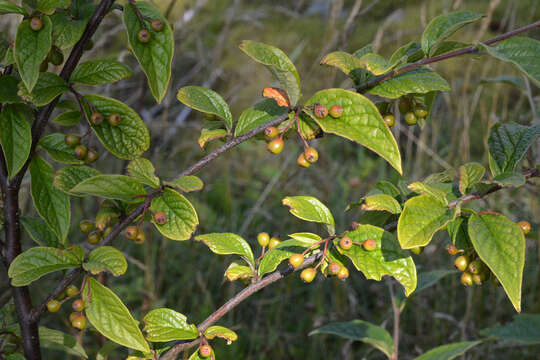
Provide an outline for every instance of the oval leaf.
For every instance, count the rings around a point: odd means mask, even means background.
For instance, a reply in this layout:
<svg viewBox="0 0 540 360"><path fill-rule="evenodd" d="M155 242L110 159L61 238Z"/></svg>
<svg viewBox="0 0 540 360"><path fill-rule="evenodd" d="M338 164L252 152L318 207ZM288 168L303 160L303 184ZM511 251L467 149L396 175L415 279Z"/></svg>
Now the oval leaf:
<svg viewBox="0 0 540 360"><path fill-rule="evenodd" d="M97 95L85 95L84 99L90 102L105 118L114 113L119 114L122 120L118 126L112 126L106 121L99 125L91 125L94 131L107 150L119 158L131 160L138 157L149 148L150 138L148 129L142 120L136 112L128 106L117 100ZM90 117L90 111L86 109L88 118Z"/></svg>
<svg viewBox="0 0 540 360"><path fill-rule="evenodd" d="M423 94L435 91L447 91L452 90L446 80L436 73L426 68L421 67L416 69L409 71L383 81L374 87L369 89L369 93L383 97L392 99L396 99L404 95L412 93L419 94Z"/></svg>
<svg viewBox="0 0 540 360"><path fill-rule="evenodd" d="M33 103L37 106L43 106L51 102L55 98L65 92L68 88L66 82L56 74L45 72L39 74L38 80L34 87L30 92L22 81L19 85L18 95L25 100Z"/></svg>
<svg viewBox="0 0 540 360"><path fill-rule="evenodd" d="M119 298L109 289L101 284L93 278L88 278L82 291L82 298L85 303L85 313L89 321L96 329L100 333L107 338L121 345L147 353L151 351L141 332L136 322L131 315L129 311Z"/></svg>
<svg viewBox="0 0 540 360"><path fill-rule="evenodd" d="M142 183L150 186L157 189L160 185L160 179L155 175L155 169L152 163L147 159L143 158L139 158L130 162L127 169L130 176L136 179Z"/></svg>
<svg viewBox="0 0 540 360"><path fill-rule="evenodd" d="M8 173L10 178L14 176L22 167L28 158L32 141L30 125L26 119L25 114L22 109L14 105L4 105L0 114L0 140L6 163Z"/></svg>
<svg viewBox="0 0 540 360"><path fill-rule="evenodd" d="M115 248L110 246L101 246L91 251L87 261L83 264L83 268L94 275L104 271L107 271L111 273L116 277L125 273L127 269L127 261L121 252Z"/></svg>
<svg viewBox="0 0 540 360"><path fill-rule="evenodd" d="M64 126L73 126L79 123L82 119L81 113L78 111L69 111L59 114L53 121L53 122L59 125Z"/></svg>
<svg viewBox="0 0 540 360"><path fill-rule="evenodd" d="M46 136L40 139L39 145L47 151L52 158L56 161L69 164L83 164L85 161L80 159L75 156L73 147L66 144L65 139L65 134L59 133L55 133Z"/></svg>
<svg viewBox="0 0 540 360"><path fill-rule="evenodd" d="M398 201L391 196L386 194L374 194L364 198L364 202L361 206L362 210L375 211L385 211L389 212L393 214L399 214L401 211L401 206Z"/></svg>
<svg viewBox="0 0 540 360"><path fill-rule="evenodd" d="M0 15L9 14L15 14L26 15L26 13L23 8L20 7L6 0L0 0Z"/></svg>
<svg viewBox="0 0 540 360"><path fill-rule="evenodd" d="M57 237L47 225L44 220L39 217L21 216L20 221L26 231L31 238L40 246L45 246L57 248L60 247L60 244Z"/></svg>
<svg viewBox="0 0 540 360"><path fill-rule="evenodd" d="M52 350L59 350L66 353L76 356L78 358L89 359L84 349L80 343L76 339L76 338L66 333L56 330L40 326L39 329L39 335L40 345L46 348L50 348Z"/></svg>
<svg viewBox="0 0 540 360"><path fill-rule="evenodd" d="M540 314L519 314L514 317L513 321L504 325L481 330L480 334L486 337L512 342L522 343L528 345L536 345L540 343Z"/></svg>
<svg viewBox="0 0 540 360"><path fill-rule="evenodd" d="M280 116L284 115L288 111L288 107L279 106L273 99L264 99L253 106L243 111L238 119L235 131L235 136L239 136Z"/></svg>
<svg viewBox="0 0 540 360"><path fill-rule="evenodd" d="M440 346L430 350L419 357L415 358L415 360L450 360L454 359L463 354L470 349L475 346L481 343L483 341L470 341L468 342L462 342L449 344Z"/></svg>
<svg viewBox="0 0 540 360"><path fill-rule="evenodd" d="M321 103L329 108L334 105L338 105L342 107L344 111L341 117L337 119L328 116L322 119L313 116L313 118L321 127L326 132L335 134L357 142L375 152L386 160L401 174L401 158L398 146L392 134L382 118L376 107L370 100L363 96L351 91L340 89L330 89L317 92L308 102L308 106L317 103Z"/></svg>
<svg viewBox="0 0 540 360"><path fill-rule="evenodd" d="M82 166L67 166L57 171L54 176L53 185L58 189L67 193L71 195L81 196L83 194L78 194L71 191L76 185L87 179L91 178L100 174L97 170L88 166L80 165Z"/></svg>
<svg viewBox="0 0 540 360"><path fill-rule="evenodd" d="M97 85L115 82L132 76L132 71L125 65L117 61L101 59L101 60L86 61L77 65L70 78L70 82L92 85Z"/></svg>
<svg viewBox="0 0 540 360"><path fill-rule="evenodd" d="M321 60L320 65L326 65L336 67L346 74L349 75L353 70L361 68L365 68L364 63L357 57L345 52L338 51L328 54Z"/></svg>
<svg viewBox="0 0 540 360"><path fill-rule="evenodd" d="M479 182L483 177L485 172L485 168L481 164L475 163L469 163L459 167L459 188L462 194L465 195L467 190Z"/></svg>
<svg viewBox="0 0 540 360"><path fill-rule="evenodd" d="M198 338L198 328L193 324L188 324L186 316L171 309L165 308L159 308L151 311L144 317L143 321L145 325L143 330L146 332L146 337L149 341L156 342L164 342L176 340L188 340Z"/></svg>
<svg viewBox="0 0 540 360"><path fill-rule="evenodd" d="M499 280L518 313L521 309L521 290L525 256L525 237L519 226L501 214L483 213L485 214L473 215L469 218L468 224L468 233L475 250L480 258L490 269Z"/></svg>
<svg viewBox="0 0 540 360"><path fill-rule="evenodd" d="M211 326L205 330L204 333L205 337L210 340L214 339L216 337L222 338L226 340L229 346L232 342L237 340L238 338L237 334L233 331L225 327L221 326Z"/></svg>
<svg viewBox="0 0 540 360"><path fill-rule="evenodd" d="M327 225L328 232L332 235L335 233L334 224L334 219L329 209L324 204L314 197L306 196L290 196L292 197L287 197L282 200L282 204L290 208L290 213L299 218L306 221L322 223Z"/></svg>
<svg viewBox="0 0 540 360"><path fill-rule="evenodd" d="M207 245L212 252L222 255L233 254L239 255L250 264L253 266L255 262L253 253L251 248L247 242L244 239L237 235L232 233L209 233L211 234L200 235L195 237L195 240L200 241Z"/></svg>
<svg viewBox="0 0 540 360"><path fill-rule="evenodd" d="M150 2L141 2L134 3L137 8L142 15L147 29L151 35L151 40L147 43L141 43L137 37L138 33L142 28L136 13L130 5L126 4L123 13L123 19L127 32L129 44L134 54L146 75L152 93L157 102L160 104L167 92L171 75L171 69L172 59L174 52L174 40L172 30L165 17L164 18L155 5ZM160 19L163 24L162 30L158 32L151 29L150 22L146 19Z"/></svg>
<svg viewBox="0 0 540 360"><path fill-rule="evenodd" d="M164 182L168 185L175 187L184 192L201 191L204 185L203 181L197 176L183 176L171 182Z"/></svg>
<svg viewBox="0 0 540 360"><path fill-rule="evenodd" d="M188 240L198 225L198 216L192 204L183 196L174 190L165 188L161 195L153 199L150 208L154 212L164 212L167 218L167 222L163 225L159 225L152 220L159 232L164 236L173 240Z"/></svg>
<svg viewBox="0 0 540 360"><path fill-rule="evenodd" d="M249 266L241 265L235 262L234 262L229 265L229 266L225 272L225 277L230 281L234 281L240 279L244 280L252 278L254 276L253 272Z"/></svg>
<svg viewBox="0 0 540 360"><path fill-rule="evenodd" d="M187 86L180 89L177 94L177 99L185 105L202 112L215 115L223 120L229 130L232 128L232 116L228 105L222 97L213 90L198 86Z"/></svg>
<svg viewBox="0 0 540 360"><path fill-rule="evenodd" d="M11 264L8 271L8 275L11 279L11 286L25 286L49 273L65 269L78 267L82 264L84 256L83 250L78 247L64 250L51 247L34 247L18 255Z"/></svg>
<svg viewBox="0 0 540 360"><path fill-rule="evenodd" d="M111 199L115 199L126 202L134 202L141 201L136 196L146 194L143 186L139 181L124 175L104 175L98 175L84 180L72 188L70 192L95 196Z"/></svg>

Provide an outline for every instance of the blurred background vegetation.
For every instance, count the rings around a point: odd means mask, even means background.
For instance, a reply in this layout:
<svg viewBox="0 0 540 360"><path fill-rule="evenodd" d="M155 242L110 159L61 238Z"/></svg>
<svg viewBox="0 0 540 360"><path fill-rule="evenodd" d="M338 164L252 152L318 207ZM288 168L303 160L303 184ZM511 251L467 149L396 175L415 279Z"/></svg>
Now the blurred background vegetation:
<svg viewBox="0 0 540 360"><path fill-rule="evenodd" d="M219 139L203 149L196 143L204 117L176 101L176 91L184 85L201 85L218 91L230 104L234 117L259 100L263 88L274 84L269 73L237 49L241 39L253 39L282 48L294 61L302 79L304 101L320 88L352 86L342 73L318 64L325 54L337 50L352 52L370 43L380 55L388 57L400 46L419 38L426 24L435 16L454 10L470 10L485 14L484 20L461 29L453 38L473 44L540 19L540 3L536 0L312 0L156 0L173 25L176 43L171 90L161 105L156 105L146 85L146 79L126 46L120 11L111 12L94 38L95 46L84 58L117 57L134 69L134 77L116 84L86 90L120 99L138 111L152 132L152 147L145 155L153 161L162 178L171 178L219 144ZM539 120L540 91L509 66L490 57L467 56L432 65L451 85L453 91L440 95L430 121L423 129L398 125L392 129L403 154L404 178L367 150L342 138L328 136L312 141L321 156L318 163L306 170L295 165L301 144L289 140L280 156L269 155L262 140L249 141L228 153L197 174L205 181L204 191L187 195L198 211L201 223L197 233L234 232L246 238L259 251L255 237L260 230L285 239L289 233L322 230L289 215L280 200L287 195L309 195L318 197L333 211L338 231L345 229L362 215L360 210L345 212L347 204L358 200L382 178L401 185L473 160L487 165L486 145L488 130L495 122L515 121L526 125ZM321 279L305 286L296 274L265 289L225 316L220 323L237 331L240 339L231 346L215 341L217 359L383 359L383 355L368 346L329 336L307 336L312 329L330 322L363 319L393 330L388 285L401 292L397 283L367 281L360 273L352 271L349 280ZM232 258L215 256L202 244L193 241L177 242L166 240L153 231L145 245L137 245L121 237L115 243L129 258L128 274L120 278L104 278L139 319L151 308L167 306L187 315L189 321L197 324L242 288L244 284L224 282L223 275ZM400 327L400 359L410 359L437 345L476 338L480 329L511 320L515 313L501 288L489 284L479 287L463 288L456 273L407 300ZM533 223L533 236L529 237L523 289L523 313L540 312L539 188L529 185L517 191L502 191L477 204L480 208L500 211L514 220L526 219ZM465 355L470 359L537 359L540 348L486 342ZM448 240L446 234L433 241L420 256L414 256L419 272L452 269L452 258L443 250ZM86 241L75 225L80 219L93 218L98 205L94 199L73 199L71 244ZM127 163L114 159L101 147L97 168L104 173L123 172ZM65 305L58 315L45 315L42 325L71 332L66 319L70 309ZM59 277L49 276L34 287L34 303L45 296ZM84 335L85 347L95 354L105 340L91 330ZM12 38L20 18L2 16L0 30ZM23 212L32 209L28 191L22 197ZM520 86L489 80L505 75ZM535 149L525 160L524 167L533 166ZM47 352L45 359L61 359L61 352ZM122 359L127 355L118 349L109 359ZM33 246L30 238L25 238L25 247ZM539 30L526 35L540 38ZM51 124L50 131L64 131Z"/></svg>

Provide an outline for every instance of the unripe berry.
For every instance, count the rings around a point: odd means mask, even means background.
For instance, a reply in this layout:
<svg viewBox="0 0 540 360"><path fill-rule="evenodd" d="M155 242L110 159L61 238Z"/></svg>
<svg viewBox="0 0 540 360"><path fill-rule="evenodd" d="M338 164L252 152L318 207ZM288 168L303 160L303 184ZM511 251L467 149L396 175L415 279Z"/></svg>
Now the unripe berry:
<svg viewBox="0 0 540 360"><path fill-rule="evenodd" d="M418 105L415 109L414 112L415 116L419 118L424 118L427 116L428 112L426 108L422 105Z"/></svg>
<svg viewBox="0 0 540 360"><path fill-rule="evenodd" d="M472 276L473 282L477 285L481 285L484 281L488 279L488 275L484 274L486 273L482 273L480 274L473 274Z"/></svg>
<svg viewBox="0 0 540 360"><path fill-rule="evenodd" d="M71 134L71 133L65 135L65 142L68 146L72 147L77 145L80 143L81 137L75 134Z"/></svg>
<svg viewBox="0 0 540 360"><path fill-rule="evenodd" d="M414 113L412 112L407 112L404 117L405 118L405 122L409 125L414 125L417 123L417 119Z"/></svg>
<svg viewBox="0 0 540 360"><path fill-rule="evenodd" d="M50 300L47 304L47 308L49 312L54 313L58 312L60 310L61 304L59 301L55 300Z"/></svg>
<svg viewBox="0 0 540 360"><path fill-rule="evenodd" d="M41 18L37 17L32 17L30 21L30 28L35 31L38 31L42 29L43 25Z"/></svg>
<svg viewBox="0 0 540 360"><path fill-rule="evenodd" d="M268 151L269 151L272 153L277 155L277 154L281 153L284 147L284 142L282 139L278 138L269 142L267 146Z"/></svg>
<svg viewBox="0 0 540 360"><path fill-rule="evenodd" d="M306 160L304 153L302 153L298 156L297 161L297 163L299 166L307 168L311 166L311 164L310 162Z"/></svg>
<svg viewBox="0 0 540 360"><path fill-rule="evenodd" d="M87 163L91 163L95 162L99 158L99 154L96 150L92 149L88 149L85 159L86 164Z"/></svg>
<svg viewBox="0 0 540 360"><path fill-rule="evenodd" d="M82 315L76 312L72 312L71 314L70 312L69 319L70 323L74 323L73 322L77 316L78 317L80 315Z"/></svg>
<svg viewBox="0 0 540 360"><path fill-rule="evenodd" d="M315 117L319 118L320 119L325 118L328 114L328 110L326 106L318 103L316 104L315 104L313 112L314 112Z"/></svg>
<svg viewBox="0 0 540 360"><path fill-rule="evenodd" d="M138 228L135 226L128 226L125 231L125 236L129 239L134 241L137 236L138 232Z"/></svg>
<svg viewBox="0 0 540 360"><path fill-rule="evenodd" d="M85 305L83 301L84 300L78 299L72 303L72 307L74 311L80 312L85 309Z"/></svg>
<svg viewBox="0 0 540 360"><path fill-rule="evenodd" d="M80 314L78 316L74 317L73 321L71 323L73 327L79 329L79 330L83 330L86 328L87 324L86 318L84 315Z"/></svg>
<svg viewBox="0 0 540 360"><path fill-rule="evenodd" d="M109 227L106 227L102 234L103 237L106 237L107 236L112 232L113 228L112 226L107 226Z"/></svg>
<svg viewBox="0 0 540 360"><path fill-rule="evenodd" d="M301 254L293 254L289 259L289 263L293 268L297 268L302 265L302 264L304 260L304 256Z"/></svg>
<svg viewBox="0 0 540 360"><path fill-rule="evenodd" d="M57 66L61 65L64 61L64 56L62 52L56 46L52 46L47 58L49 62L56 66Z"/></svg>
<svg viewBox="0 0 540 360"><path fill-rule="evenodd" d="M164 225L167 221L167 217L165 213L161 212L157 212L153 214L154 221L159 225Z"/></svg>
<svg viewBox="0 0 540 360"><path fill-rule="evenodd" d="M410 101L406 98L400 98L398 105L398 106L400 113L404 114L410 111Z"/></svg>
<svg viewBox="0 0 540 360"><path fill-rule="evenodd" d="M458 248L454 245L452 244L450 244L446 246L446 251L451 255L455 255L459 253L460 252Z"/></svg>
<svg viewBox="0 0 540 360"><path fill-rule="evenodd" d="M102 237L101 232L97 230L90 233L87 238L88 243L93 244L97 244L101 241Z"/></svg>
<svg viewBox="0 0 540 360"><path fill-rule="evenodd" d="M340 118L343 113L343 109L341 106L337 105L333 105L330 109L329 111L329 115L334 118Z"/></svg>
<svg viewBox="0 0 540 360"><path fill-rule="evenodd" d="M75 157L79 159L83 159L85 158L87 153L87 149L86 146L82 145L77 145L74 149L74 153Z"/></svg>
<svg viewBox="0 0 540 360"><path fill-rule="evenodd" d="M163 26L163 23L161 19L156 18L151 21L151 27L153 30L158 32L162 30Z"/></svg>
<svg viewBox="0 0 540 360"><path fill-rule="evenodd" d="M102 114L98 112L93 112L90 117L90 122L94 125L98 125L102 124L104 119Z"/></svg>
<svg viewBox="0 0 540 360"><path fill-rule="evenodd" d="M79 289L74 285L69 285L65 290L68 297L70 297L76 295L79 291Z"/></svg>
<svg viewBox="0 0 540 360"><path fill-rule="evenodd" d="M372 251L376 249L377 245L377 244L376 240L372 239L368 239L363 242L363 248L367 251Z"/></svg>
<svg viewBox="0 0 540 360"><path fill-rule="evenodd" d="M267 137L271 139L277 137L279 134L279 130L277 127L271 126L269 127L267 127L264 132L266 137Z"/></svg>
<svg viewBox="0 0 540 360"><path fill-rule="evenodd" d="M315 163L318 159L319 157L318 152L315 148L309 147L304 152L304 156L307 161L311 163Z"/></svg>
<svg viewBox="0 0 540 360"><path fill-rule="evenodd" d="M138 32L137 37L138 41L142 43L147 43L150 41L151 37L151 35L149 31L145 29L143 29Z"/></svg>
<svg viewBox="0 0 540 360"><path fill-rule="evenodd" d="M353 244L352 239L349 237L344 236L346 237L342 237L339 242L339 245L342 249L347 250L351 248Z"/></svg>
<svg viewBox="0 0 540 360"><path fill-rule="evenodd" d="M470 260L468 256L466 255L460 255L462 256L457 257L454 262L455 267L460 271L465 271L467 268L470 262Z"/></svg>
<svg viewBox="0 0 540 360"><path fill-rule="evenodd" d="M347 279L349 276L349 272L347 268L343 266L344 267L341 267L337 275L338 279L343 280Z"/></svg>
<svg viewBox="0 0 540 360"><path fill-rule="evenodd" d="M485 266L483 262L477 259L470 262L470 263L468 266L468 271L472 274L479 274L485 271Z"/></svg>
<svg viewBox="0 0 540 360"><path fill-rule="evenodd" d="M92 41L91 39L85 44L84 49L84 51L88 51L92 49L94 45L93 39Z"/></svg>
<svg viewBox="0 0 540 360"><path fill-rule="evenodd" d="M144 243L146 239L146 235L144 231L139 231L134 241L137 244L142 244Z"/></svg>
<svg viewBox="0 0 540 360"><path fill-rule="evenodd" d="M210 345L206 344L201 346L200 346L199 350L199 354L204 358L211 356L213 350L212 349Z"/></svg>
<svg viewBox="0 0 540 360"><path fill-rule="evenodd" d="M281 243L281 240L279 238L273 237L269 240L269 242L268 246L270 250L271 249L275 247Z"/></svg>
<svg viewBox="0 0 540 360"><path fill-rule="evenodd" d="M472 286L474 282L472 275L468 272L463 272L461 276L461 283L466 286Z"/></svg>
<svg viewBox="0 0 540 360"><path fill-rule="evenodd" d="M339 272L341 268L341 266L339 263L335 262L331 262L328 266L328 273L331 275L337 275Z"/></svg>
<svg viewBox="0 0 540 360"><path fill-rule="evenodd" d="M270 239L269 234L265 232L262 232L257 235L257 240L260 246L263 247L267 246L269 243Z"/></svg>
<svg viewBox="0 0 540 360"><path fill-rule="evenodd" d="M388 127L393 127L395 123L395 118L393 114L385 114L383 118L384 121Z"/></svg>
<svg viewBox="0 0 540 360"><path fill-rule="evenodd" d="M420 247L415 247L410 249L411 252L417 255L420 255L423 251L424 248L419 246Z"/></svg>
<svg viewBox="0 0 540 360"><path fill-rule="evenodd" d="M530 232L531 228L531 224L529 222L525 221L519 221L517 224L519 225L525 235L526 235Z"/></svg>
<svg viewBox="0 0 540 360"><path fill-rule="evenodd" d="M40 64L39 71L42 72L47 72L48 68L48 62L49 61L45 60Z"/></svg>
<svg viewBox="0 0 540 360"><path fill-rule="evenodd" d="M114 114L110 114L107 119L108 123L112 126L118 126L121 122L122 118L121 117L118 113L112 113Z"/></svg>
<svg viewBox="0 0 540 360"><path fill-rule="evenodd" d="M116 208L116 204L112 200L108 199L104 199L100 204L100 208Z"/></svg>
<svg viewBox="0 0 540 360"><path fill-rule="evenodd" d="M79 225L80 231L84 233L89 233L94 227L94 222L93 222L89 220L82 220Z"/></svg>
<svg viewBox="0 0 540 360"><path fill-rule="evenodd" d="M300 276L303 281L307 283L311 283L314 279L316 275L316 271L314 268L308 267L310 268L307 268L302 271Z"/></svg>

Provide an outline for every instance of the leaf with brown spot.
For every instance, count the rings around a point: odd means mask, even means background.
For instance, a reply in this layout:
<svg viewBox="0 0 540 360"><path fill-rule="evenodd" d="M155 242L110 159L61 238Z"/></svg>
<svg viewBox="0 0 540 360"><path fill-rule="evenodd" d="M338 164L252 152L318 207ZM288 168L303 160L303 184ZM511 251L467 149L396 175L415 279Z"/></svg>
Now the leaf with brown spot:
<svg viewBox="0 0 540 360"><path fill-rule="evenodd" d="M291 105L289 97L286 91L280 88L266 87L263 91L263 97L270 98L275 100L279 106L285 106L289 108L291 107Z"/></svg>

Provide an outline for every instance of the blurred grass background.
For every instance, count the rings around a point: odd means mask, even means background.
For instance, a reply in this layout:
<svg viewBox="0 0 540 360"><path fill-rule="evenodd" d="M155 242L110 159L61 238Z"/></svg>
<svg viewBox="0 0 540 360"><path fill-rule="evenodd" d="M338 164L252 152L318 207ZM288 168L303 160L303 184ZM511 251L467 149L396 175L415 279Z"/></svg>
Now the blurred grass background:
<svg viewBox="0 0 540 360"><path fill-rule="evenodd" d="M461 29L452 39L475 43L540 19L540 3L535 0L407 0L333 0L295 1L273 0L156 0L174 27L176 43L171 90L161 105L155 105L134 57L125 49L125 36L119 11L112 11L94 38L95 48L84 56L88 58L116 57L132 67L135 76L121 83L85 90L121 99L139 112L152 132L152 148L144 155L153 161L161 178L170 179L219 144L217 140L202 150L196 143L204 117L176 101L176 90L185 85L202 85L218 91L229 103L236 119L243 109L258 101L263 88L275 84L268 72L237 49L241 40L251 39L275 45L289 54L300 73L305 101L317 90L330 87L352 87L342 73L318 64L327 52L338 50L352 52L371 43L379 54L389 57L399 46L418 39L432 17L454 10L470 10L486 14L484 20ZM451 85L453 90L440 96L430 122L422 131L417 127L396 126L393 130L403 155L404 178L369 151L340 137L328 136L312 141L321 156L317 165L301 170L295 163L301 145L290 139L280 157L267 154L263 140L251 141L236 148L197 174L205 181L204 191L187 195L199 213L199 232L234 232L246 238L258 253L255 237L260 230L285 239L287 234L303 231L323 232L319 228L290 216L280 201L286 195L309 195L318 197L333 211L338 232L360 217L360 211L343 212L347 204L358 200L378 181L384 179L397 184L421 179L430 174L474 160L487 166L486 142L489 127L498 122L515 121L525 125L539 120L540 92L511 67L488 57L468 56L432 65ZM383 355L366 345L328 336L307 337L311 330L329 322L362 319L392 330L392 315L387 284L368 280L353 270L347 282L327 278L305 286L295 274L253 296L218 322L237 331L240 339L230 347L219 341L214 342L218 359L383 359ZM139 320L151 308L167 306L187 315L190 322L199 323L244 286L223 281L223 273L233 258L214 255L202 244L193 241L179 242L165 240L154 231L143 246L120 238L115 243L129 258L128 274L120 278L104 278ZM501 288L489 285L464 289L457 274L446 277L436 285L408 299L401 321L400 359L411 359L437 345L477 338L478 330L511 320L515 313ZM479 208L500 211L514 220L528 219L537 230L539 219L539 188L529 185L518 190L500 192L478 203ZM529 238L523 290L523 312L540 312L539 231ZM525 347L487 342L466 354L467 359L537 359L540 347ZM443 250L448 236L440 234L420 256L414 256L419 272L452 268L452 258ZM98 203L92 199L72 199L73 224L95 215ZM100 172L123 172L127 163L114 159L100 148L102 156L96 165ZM45 315L42 325L70 332L65 319L70 312L66 305L58 315ZM481 80L503 75L517 76L524 85L524 89L500 83L485 83ZM92 359L104 340L90 330L83 339ZM33 287L35 302L45 296L56 278L51 275ZM19 19L4 17L0 21L0 30L12 35ZM71 243L85 242L74 224L70 238ZM22 211L32 211L28 192L22 196ZM534 164L534 151L525 159L524 168ZM62 359L59 352L49 352L44 358ZM119 349L109 359L126 358ZM538 30L526 36L540 37Z"/></svg>

